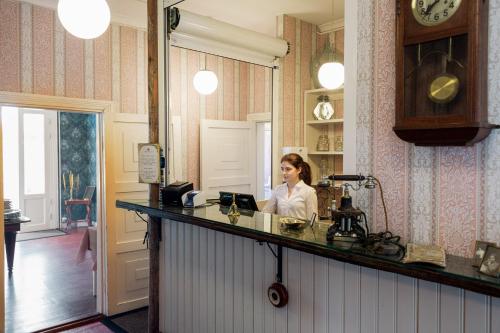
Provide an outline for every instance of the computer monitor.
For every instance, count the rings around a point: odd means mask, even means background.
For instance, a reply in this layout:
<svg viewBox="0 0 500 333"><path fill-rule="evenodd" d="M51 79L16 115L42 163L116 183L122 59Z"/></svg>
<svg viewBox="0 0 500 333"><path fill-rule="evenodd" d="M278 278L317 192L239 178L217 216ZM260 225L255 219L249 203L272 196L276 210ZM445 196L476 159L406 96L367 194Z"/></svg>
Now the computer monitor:
<svg viewBox="0 0 500 333"><path fill-rule="evenodd" d="M242 209L255 211L259 211L255 200L252 194L235 193L235 201L238 208ZM233 192L224 192L220 191L220 198L219 196L221 206L230 206L232 203Z"/></svg>

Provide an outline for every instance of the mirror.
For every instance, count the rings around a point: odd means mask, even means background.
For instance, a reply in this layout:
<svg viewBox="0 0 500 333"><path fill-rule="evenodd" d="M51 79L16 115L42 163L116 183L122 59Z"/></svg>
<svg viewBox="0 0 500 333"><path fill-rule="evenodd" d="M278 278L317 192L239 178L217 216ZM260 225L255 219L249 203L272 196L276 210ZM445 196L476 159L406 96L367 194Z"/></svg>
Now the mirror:
<svg viewBox="0 0 500 333"><path fill-rule="evenodd" d="M272 187L280 182L279 161L285 147L294 152L297 147L307 147L311 154L303 153L313 168L313 177L316 184L320 177L320 167L326 168L330 174L342 170L342 153L334 150L343 129L340 121L343 111L341 90L336 91L332 103L336 113L328 123L309 128L305 124L311 120L318 96L323 96L323 90L317 90L311 72L312 62L321 56L327 43L332 42L335 49L343 53L343 28L341 22L344 10L344 1L318 0L305 2L297 1L283 1L278 4L259 1L232 2L220 0L208 2L196 0L186 0L175 7L200 15L210 16L218 20L272 36L280 36L291 44L291 53L276 62L279 70L226 57L170 46L170 111L169 134L171 164L169 181L186 180L194 183L195 188L251 193L259 200L267 198ZM200 95L195 89L192 81L195 74L203 68L217 74L218 88L210 95ZM319 135L327 135L331 149L320 151L316 149Z"/></svg>
<svg viewBox="0 0 500 333"><path fill-rule="evenodd" d="M272 68L176 47L170 47L170 141L171 145L173 174L176 179L183 179L193 183L194 187L206 190L229 191L252 194L257 198L265 198L269 195L271 186L271 119L272 97ZM218 82L217 88L211 95L203 95L197 92L193 84L193 76L203 68L217 74Z"/></svg>

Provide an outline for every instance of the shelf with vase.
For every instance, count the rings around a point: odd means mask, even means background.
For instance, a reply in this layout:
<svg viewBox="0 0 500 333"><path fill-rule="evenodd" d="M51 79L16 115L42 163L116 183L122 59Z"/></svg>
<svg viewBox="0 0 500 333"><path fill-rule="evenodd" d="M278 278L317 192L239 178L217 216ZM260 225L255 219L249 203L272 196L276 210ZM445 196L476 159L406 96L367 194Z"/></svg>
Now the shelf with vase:
<svg viewBox="0 0 500 333"><path fill-rule="evenodd" d="M338 123L340 124L344 122L344 119L330 119L328 120L310 120L306 121L306 124L309 125L318 125L333 124Z"/></svg>
<svg viewBox="0 0 500 333"><path fill-rule="evenodd" d="M320 89L304 90L304 146L306 146L308 151L308 159L313 176L313 184L316 184L326 175L343 173L343 125L344 121L343 102L343 88L334 90ZM322 105L326 103L330 105Z"/></svg>
<svg viewBox="0 0 500 333"><path fill-rule="evenodd" d="M339 94L343 99L343 87L336 89L332 89L320 88L316 89L306 90L305 93L310 94Z"/></svg>
<svg viewBox="0 0 500 333"><path fill-rule="evenodd" d="M310 151L309 150L308 155L343 155L343 151L320 151L314 150L316 151Z"/></svg>

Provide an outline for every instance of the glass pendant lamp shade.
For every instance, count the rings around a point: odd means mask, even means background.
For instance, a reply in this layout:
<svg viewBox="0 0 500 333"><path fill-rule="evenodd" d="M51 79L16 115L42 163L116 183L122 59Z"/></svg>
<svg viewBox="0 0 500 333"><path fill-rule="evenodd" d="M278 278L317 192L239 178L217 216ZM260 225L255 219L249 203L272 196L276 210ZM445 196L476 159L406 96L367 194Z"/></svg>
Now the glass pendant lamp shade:
<svg viewBox="0 0 500 333"><path fill-rule="evenodd" d="M84 39L90 39L97 38L106 31L110 23L110 9L106 1L107 0L59 0L57 10L59 19L66 30L76 37Z"/></svg>
<svg viewBox="0 0 500 333"><path fill-rule="evenodd" d="M208 70L200 70L194 75L193 79L193 83L195 90L199 93L203 95L209 95L213 93L217 89L218 83L217 75L213 72Z"/></svg>
<svg viewBox="0 0 500 333"><path fill-rule="evenodd" d="M340 88L344 82L344 74L343 57L342 53L337 50L332 49L332 42L334 45L334 33L332 33L331 40L325 43L323 51L314 58L311 63L311 72L314 86L318 88L335 89Z"/></svg>
<svg viewBox="0 0 500 333"><path fill-rule="evenodd" d="M321 86L328 89L336 89L342 86L344 82L344 67L341 63L337 62L327 62L320 66L318 73L318 79Z"/></svg>

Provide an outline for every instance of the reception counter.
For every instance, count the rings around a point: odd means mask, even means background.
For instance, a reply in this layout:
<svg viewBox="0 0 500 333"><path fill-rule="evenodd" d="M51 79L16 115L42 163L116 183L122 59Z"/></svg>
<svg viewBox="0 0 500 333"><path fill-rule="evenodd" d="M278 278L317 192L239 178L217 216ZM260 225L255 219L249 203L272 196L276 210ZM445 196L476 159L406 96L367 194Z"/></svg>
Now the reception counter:
<svg viewBox="0 0 500 333"><path fill-rule="evenodd" d="M328 243L326 239L327 223L319 223L300 231L286 229L279 221L279 216L254 212L243 212L236 223L231 223L224 210L217 205L201 208L164 207L158 202L136 201L117 201L116 206L163 219L160 249L160 327L163 332L232 332L240 331L257 332L269 330L279 332L374 332L373 324L382 332L500 332L500 279L479 274L470 259L447 255L447 267L443 269L429 265L403 264L398 258L378 256L358 246L344 243ZM275 257L277 246L283 247L283 283L289 291L289 304L283 308L274 308L267 299L267 288L275 281L278 268Z"/></svg>

